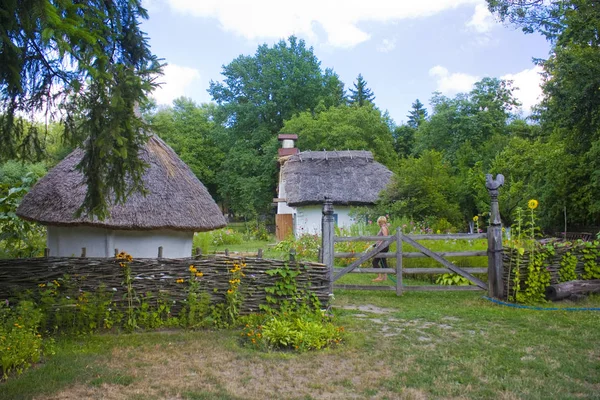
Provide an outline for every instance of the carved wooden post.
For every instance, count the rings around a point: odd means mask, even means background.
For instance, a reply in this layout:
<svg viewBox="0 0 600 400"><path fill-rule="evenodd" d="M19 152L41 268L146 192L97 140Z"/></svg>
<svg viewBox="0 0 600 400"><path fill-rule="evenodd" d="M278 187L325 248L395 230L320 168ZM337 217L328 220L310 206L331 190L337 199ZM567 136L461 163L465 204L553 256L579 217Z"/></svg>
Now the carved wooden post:
<svg viewBox="0 0 600 400"><path fill-rule="evenodd" d="M333 204L330 198L325 197L322 212L322 253L323 263L327 266L328 270L329 290L329 294L333 294L333 284L334 248L334 213Z"/></svg>
<svg viewBox="0 0 600 400"><path fill-rule="evenodd" d="M503 260L502 262L503 249L501 223L498 202L498 189L504 184L504 176L500 174L497 175L495 181L489 173L486 177L486 186L491 198L490 225L488 231L488 295L495 298L504 299L503 288L504 290L503 277Z"/></svg>

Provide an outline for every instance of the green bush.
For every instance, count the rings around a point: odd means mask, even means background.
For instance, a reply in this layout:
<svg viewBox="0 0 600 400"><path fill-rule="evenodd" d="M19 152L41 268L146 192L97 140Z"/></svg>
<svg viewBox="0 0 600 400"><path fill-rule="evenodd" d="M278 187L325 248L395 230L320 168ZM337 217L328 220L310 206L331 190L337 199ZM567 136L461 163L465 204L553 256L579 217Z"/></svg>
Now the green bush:
<svg viewBox="0 0 600 400"><path fill-rule="evenodd" d="M212 239L212 243L214 246L233 245L239 244L243 243L244 239L242 234L233 230L229 228L224 228L218 230L212 231L210 234Z"/></svg>
<svg viewBox="0 0 600 400"><path fill-rule="evenodd" d="M0 372L5 380L11 372L16 372L18 375L31 366L31 364L38 362L44 353L45 349L43 345L42 337L38 332L42 318L42 312L30 301L21 301L13 309L6 303L0 305Z"/></svg>
<svg viewBox="0 0 600 400"><path fill-rule="evenodd" d="M299 309L292 311L284 309L265 314L256 314L245 319L246 324L241 334L243 340L248 346L263 350L283 350L304 351L321 349L333 345L340 344L343 340L344 328L336 326L331 319L319 310L308 311L307 309Z"/></svg>

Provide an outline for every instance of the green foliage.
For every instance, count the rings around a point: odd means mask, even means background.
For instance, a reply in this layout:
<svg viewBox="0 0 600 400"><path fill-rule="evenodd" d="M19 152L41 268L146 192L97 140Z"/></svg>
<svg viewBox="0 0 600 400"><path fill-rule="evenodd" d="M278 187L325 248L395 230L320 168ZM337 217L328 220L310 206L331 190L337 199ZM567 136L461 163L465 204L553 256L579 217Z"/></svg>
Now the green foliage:
<svg viewBox="0 0 600 400"><path fill-rule="evenodd" d="M304 234L297 238L297 239L292 235L276 244L274 250L288 255L293 248L295 251L297 261L298 260L306 260L317 261L318 250L321 245L321 237L316 234Z"/></svg>
<svg viewBox="0 0 600 400"><path fill-rule="evenodd" d="M7 379L9 374L13 372L20 374L34 363L39 362L43 354L52 353L51 349L43 345L42 337L39 333L40 324L42 319L42 314L32 301L23 301L18 303L15 307L9 307L7 303L0 304L0 369L3 379Z"/></svg>
<svg viewBox="0 0 600 400"><path fill-rule="evenodd" d="M265 314L257 314L244 318L245 326L241 334L243 341L251 347L263 350L293 350L298 351L317 350L335 344L342 343L343 327L336 327L328 316L326 316L317 297L311 292L298 286L297 278L303 273L299 268L293 269L288 266L264 271L270 275L278 278L272 287L264 287L267 294L267 304L260 306Z"/></svg>
<svg viewBox="0 0 600 400"><path fill-rule="evenodd" d="M359 74L354 85L354 89L351 88L349 89L350 93L348 100L350 104L360 107L370 104L372 105L375 97L371 89L367 87L367 83L362 76L362 74Z"/></svg>
<svg viewBox="0 0 600 400"><path fill-rule="evenodd" d="M561 268L559 270L559 274L560 282L566 282L574 280L577 280L577 276L576 272L575 272L578 260L576 256L572 252L568 251L563 256L560 263Z"/></svg>
<svg viewBox="0 0 600 400"><path fill-rule="evenodd" d="M388 118L372 105L368 104L362 107L344 106L334 107L315 113L308 111L300 113L285 122L281 132L290 132L297 133L301 139L302 150L329 150L362 149L372 151L376 160L392 169L397 164L397 156L394 151L394 145Z"/></svg>
<svg viewBox="0 0 600 400"><path fill-rule="evenodd" d="M412 103L412 107L407 116L408 120L407 119L407 124L410 128L417 129L427 118L428 114L427 110L423 104L417 99Z"/></svg>
<svg viewBox="0 0 600 400"><path fill-rule="evenodd" d="M583 254L582 258L584 262L584 272L582 275L582 279L600 279L600 265L599 261L600 257L600 242L595 241L593 242L586 242L582 250L581 250Z"/></svg>
<svg viewBox="0 0 600 400"><path fill-rule="evenodd" d="M224 152L233 155L224 159L219 176L219 192L230 211L250 217L255 216L269 209L272 199L272 191L276 185L277 167L273 160L277 153L278 144L276 136L287 120L297 113L315 109L322 100L324 107L337 106L343 103L343 84L332 70L321 71L320 64L311 47L307 48L304 41L292 36L286 41L282 40L271 47L264 45L259 46L254 56L240 56L223 67L223 82L211 81L209 92L218 106L215 115L215 123L226 127L218 141Z"/></svg>
<svg viewBox="0 0 600 400"><path fill-rule="evenodd" d="M86 152L79 166L88 188L81 211L105 218L110 202L122 203L131 191L142 189L141 177L146 166L135 156L145 143L144 124L134 113L135 104L143 101L156 85L155 78L162 71L158 61L150 51L147 39L140 29L140 20L149 17L139 0L92 1L82 2L70 0L64 1L35 0L26 2L13 1L4 4L0 24L3 28L0 38L0 152L3 158L27 157L30 149L39 154L42 150L40 129L34 124L25 124L16 114L32 115L38 112L47 112L55 106L60 108L64 116L65 136L80 144Z"/></svg>
<svg viewBox="0 0 600 400"><path fill-rule="evenodd" d="M214 230L210 232L211 241L212 245L216 246L229 245L239 244L243 242L244 238L242 234L229 228L221 228L223 229Z"/></svg>
<svg viewBox="0 0 600 400"><path fill-rule="evenodd" d="M451 273L447 273L438 276L435 281L436 284L449 286L453 285L462 286L467 286L473 284L468 279L460 275Z"/></svg>
<svg viewBox="0 0 600 400"><path fill-rule="evenodd" d="M203 104L199 106L190 99L182 97L174 100L172 106L163 108L154 113L148 113L148 121L154 130L178 155L190 168L199 180L206 186L213 198L220 200L218 196L218 172L225 157L225 153L218 144L220 128L212 120L216 110L214 104Z"/></svg>
<svg viewBox="0 0 600 400"><path fill-rule="evenodd" d="M202 271L197 271L193 264L189 268L190 275L188 282L187 295L183 309L179 314L179 318L181 326L192 329L202 327L206 327L210 322L209 316L210 314L210 296L206 289L201 288L201 283L203 275Z"/></svg>
<svg viewBox="0 0 600 400"><path fill-rule="evenodd" d="M28 172L21 180L20 183L14 186L10 186L5 184L0 184L0 257L9 258L32 257L41 255L45 246L45 228L35 223L23 220L16 215L16 210L22 199L29 191L36 179L32 172Z"/></svg>
<svg viewBox="0 0 600 400"><path fill-rule="evenodd" d="M381 202L377 209L383 212L399 216L404 216L420 220L430 217L444 218L451 224L455 226L463 226L458 200L457 187L457 179L453 176L449 165L443 161L441 153L432 150L424 152L419 158L410 157L400 161L400 165L396 172L390 185L381 195Z"/></svg>

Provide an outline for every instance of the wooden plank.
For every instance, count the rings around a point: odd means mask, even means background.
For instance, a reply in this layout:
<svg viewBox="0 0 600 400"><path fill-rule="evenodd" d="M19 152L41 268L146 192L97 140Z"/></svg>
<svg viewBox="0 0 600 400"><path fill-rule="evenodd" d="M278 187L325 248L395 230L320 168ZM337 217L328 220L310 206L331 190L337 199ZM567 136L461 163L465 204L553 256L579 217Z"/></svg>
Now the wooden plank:
<svg viewBox="0 0 600 400"><path fill-rule="evenodd" d="M404 274L439 274L452 273L454 272L446 268L405 268L403 271ZM485 268L460 268L464 271L470 273L487 273L489 268Z"/></svg>
<svg viewBox="0 0 600 400"><path fill-rule="evenodd" d="M387 240L385 239L395 238L395 236L369 236L349 237L337 237L339 236L334 237L334 243L345 242L354 242L363 241L365 242L374 241Z"/></svg>
<svg viewBox="0 0 600 400"><path fill-rule="evenodd" d="M349 272L352 273L368 273L387 274L396 274L396 269L392 268L374 268L368 267L370 268L356 268L353 270Z"/></svg>
<svg viewBox="0 0 600 400"><path fill-rule="evenodd" d="M388 239L383 241L371 250L365 253L355 261L348 266L344 268L335 275L333 279L334 282L366 261L371 258L379 252L384 248L390 245L396 239L395 236L387 236ZM380 240L383 236L379 236Z"/></svg>
<svg viewBox="0 0 600 400"><path fill-rule="evenodd" d="M469 286L414 286L405 286L402 288L406 291L480 291L485 289L473 285Z"/></svg>
<svg viewBox="0 0 600 400"><path fill-rule="evenodd" d="M448 252L436 252L434 253L442 257L462 257L483 256L487 256L488 254L486 250L481 250L477 251ZM362 253L343 252L335 253L335 258L355 258ZM420 252L403 252L403 258L424 258L428 256ZM397 253L393 252L384 252L373 257L377 258L395 258Z"/></svg>
<svg viewBox="0 0 600 400"><path fill-rule="evenodd" d="M450 269L444 268L403 268L402 270L403 274L437 274L454 273ZM378 268L367 268L357 268L349 273L361 273L359 274L370 273L397 274L397 272L395 269L391 268L382 269ZM487 267L483 267L479 268L460 268L464 271L471 273L478 273L485 274L489 271Z"/></svg>
<svg viewBox="0 0 600 400"><path fill-rule="evenodd" d="M464 240L487 239L487 233L470 234L466 233L459 233L457 234L445 234L447 235L442 234L436 235L438 234L413 235L405 235L405 237L409 237L410 239L417 240Z"/></svg>
<svg viewBox="0 0 600 400"><path fill-rule="evenodd" d="M483 289L477 286L472 285L470 286L423 286L403 285L403 291L482 291ZM335 284L333 289L350 290L361 290L384 291L394 291L396 290L395 286L366 285Z"/></svg>
<svg viewBox="0 0 600 400"><path fill-rule="evenodd" d="M403 256L402 249L402 245L403 241L402 240L403 234L401 229L397 227L396 234L396 241L397 245L396 256L396 293L398 296L402 295L403 288L402 287L403 269L402 260Z"/></svg>
<svg viewBox="0 0 600 400"><path fill-rule="evenodd" d="M286 239L292 233L293 229L293 214L276 214L276 235L277 241L282 241Z"/></svg>
<svg viewBox="0 0 600 400"><path fill-rule="evenodd" d="M477 278L466 272L462 270L447 260L439 256L432 251L428 249L411 238L406 236L402 239L409 244L430 257L435 260L439 262L447 268L460 275L468 279L475 284L481 288L487 290L487 285L483 282Z"/></svg>
<svg viewBox="0 0 600 400"><path fill-rule="evenodd" d="M396 290L395 286L391 286L369 285L344 285L336 284L338 285L334 285L334 289L351 290L365 290L386 291L394 291Z"/></svg>

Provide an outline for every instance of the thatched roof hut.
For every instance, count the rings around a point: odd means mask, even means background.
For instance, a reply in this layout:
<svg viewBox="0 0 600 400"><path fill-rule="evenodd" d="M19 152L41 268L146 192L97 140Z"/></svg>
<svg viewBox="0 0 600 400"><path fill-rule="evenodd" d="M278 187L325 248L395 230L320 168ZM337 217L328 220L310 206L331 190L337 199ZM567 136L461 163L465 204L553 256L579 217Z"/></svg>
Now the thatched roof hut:
<svg viewBox="0 0 600 400"><path fill-rule="evenodd" d="M171 148L156 136L151 136L139 155L149 166L144 174L143 179L147 194L133 193L124 204L110 207L110 216L102 221L84 216L75 218L75 214L83 201L87 188L83 180L83 176L76 168L84 153L81 149L75 150L40 180L24 198L17 211L20 217L49 226L48 242L52 252L51 243L61 227L64 235L67 227L71 234L69 240L73 240L72 233L74 228L87 228L86 232L102 233L105 237L128 236L135 236L143 240L159 231L164 232L185 231L190 251L182 256L191 255L191 237L193 232L213 230L225 226L226 222L219 208L205 187ZM81 246L69 243L69 248L80 248ZM101 253L110 255L110 249L104 249ZM135 253L133 249L122 249ZM154 247L152 254L157 255ZM127 246L135 246L129 242Z"/></svg>
<svg viewBox="0 0 600 400"><path fill-rule="evenodd" d="M289 158L282 167L282 178L285 182L286 201L289 206L297 206L322 203L325 197L331 198L334 204L358 206L374 204L378 198L379 194L387 185L391 179L392 173L389 169L374 160L372 153L368 151L308 151L299 153Z"/></svg>

